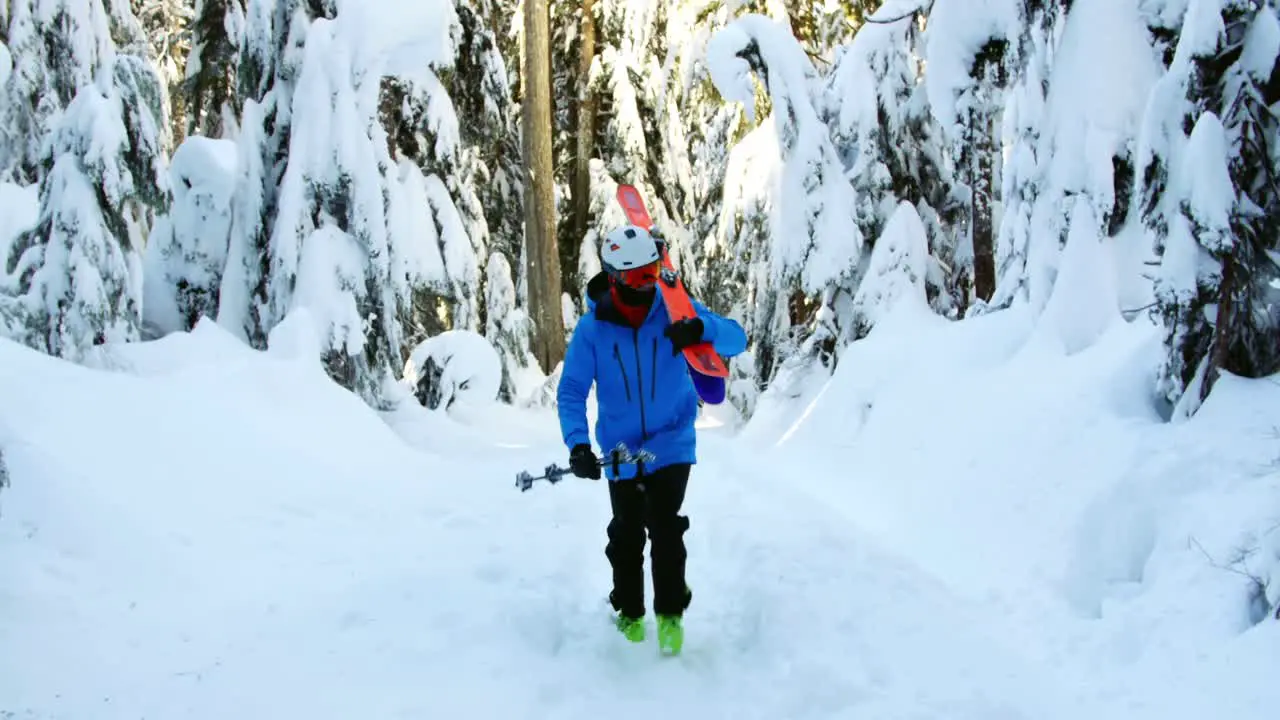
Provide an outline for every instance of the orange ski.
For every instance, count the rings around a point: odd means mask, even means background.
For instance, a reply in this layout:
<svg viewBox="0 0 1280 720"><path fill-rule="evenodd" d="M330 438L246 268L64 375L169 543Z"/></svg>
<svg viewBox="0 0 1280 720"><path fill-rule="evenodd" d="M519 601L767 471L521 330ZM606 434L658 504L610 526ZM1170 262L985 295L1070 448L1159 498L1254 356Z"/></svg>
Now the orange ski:
<svg viewBox="0 0 1280 720"><path fill-rule="evenodd" d="M664 242L661 247L662 268L658 285L671 322L697 317L684 283L672 263ZM683 349L683 354L691 368L703 375L725 379L729 373L727 367L710 342L702 342ZM638 191L633 185L619 184L617 191L617 198L631 224L650 230L654 225Z"/></svg>

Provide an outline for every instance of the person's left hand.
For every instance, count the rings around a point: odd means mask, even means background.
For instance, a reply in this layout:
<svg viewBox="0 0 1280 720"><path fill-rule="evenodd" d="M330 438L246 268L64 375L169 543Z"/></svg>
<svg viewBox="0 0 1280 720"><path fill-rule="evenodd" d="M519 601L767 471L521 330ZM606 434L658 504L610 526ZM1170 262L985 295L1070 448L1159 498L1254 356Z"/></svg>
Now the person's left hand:
<svg viewBox="0 0 1280 720"><path fill-rule="evenodd" d="M580 478L598 480L601 476L601 469L596 457L593 453L590 445L585 443L576 445L571 449L570 460L570 467L573 473Z"/></svg>
<svg viewBox="0 0 1280 720"><path fill-rule="evenodd" d="M684 349L702 341L704 325L701 319L695 316L672 323L664 329L664 335L673 343L673 355L678 354Z"/></svg>

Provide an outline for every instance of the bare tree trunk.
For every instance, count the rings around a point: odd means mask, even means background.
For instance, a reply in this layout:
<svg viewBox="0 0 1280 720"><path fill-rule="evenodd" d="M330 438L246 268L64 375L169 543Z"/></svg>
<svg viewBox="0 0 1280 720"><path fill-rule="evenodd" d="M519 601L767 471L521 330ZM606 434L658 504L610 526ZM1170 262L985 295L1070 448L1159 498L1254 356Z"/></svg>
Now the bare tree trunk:
<svg viewBox="0 0 1280 720"><path fill-rule="evenodd" d="M1238 267L1238 261L1234 251L1226 255L1222 261L1222 275L1219 286L1218 305L1213 330L1212 346L1208 349L1209 363L1200 388L1199 399L1202 403L1206 399L1224 368L1229 364L1232 335L1237 331L1233 324L1236 320L1237 285L1243 269Z"/></svg>
<svg viewBox="0 0 1280 720"><path fill-rule="evenodd" d="M556 238L553 175L549 0L525 0L525 44L523 62L523 101L522 124L525 164L525 208L526 262L529 308L535 331L532 341L534 353L544 372L550 372L563 358L565 350L564 327L561 306L561 288L560 267Z"/></svg>
<svg viewBox="0 0 1280 720"><path fill-rule="evenodd" d="M984 302L990 301L995 292L995 282L993 200L995 192L995 160L998 148L995 138L998 92L1006 81L1003 62L1008 42L1001 40L991 40L980 51L975 59L974 102L968 112L966 133L969 137L968 182L972 192L971 207L971 230L972 234L974 295Z"/></svg>
<svg viewBox="0 0 1280 720"><path fill-rule="evenodd" d="M972 224L974 294L985 303L992 298L995 288L995 270L993 229L994 157L996 151L991 142L992 117L987 111L986 103L974 113L976 147L972 151Z"/></svg>
<svg viewBox="0 0 1280 720"><path fill-rule="evenodd" d="M574 175L571 187L572 237L573 242L561 249L562 269L566 284L576 291L583 282L578 273L582 239L587 232L590 215L590 161L594 153L594 139L599 102L589 84L589 75L595 53L596 33L594 14L595 0L583 0L578 71L577 106L577 142Z"/></svg>

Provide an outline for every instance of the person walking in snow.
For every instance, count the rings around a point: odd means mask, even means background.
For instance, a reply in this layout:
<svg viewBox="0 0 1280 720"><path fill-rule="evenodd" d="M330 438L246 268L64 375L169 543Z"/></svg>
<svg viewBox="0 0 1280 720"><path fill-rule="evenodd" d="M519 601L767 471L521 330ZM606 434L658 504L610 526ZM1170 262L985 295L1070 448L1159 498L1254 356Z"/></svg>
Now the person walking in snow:
<svg viewBox="0 0 1280 720"><path fill-rule="evenodd" d="M558 413L564 442L570 450L570 468L580 478L600 479L602 468L608 480L612 517L607 527L606 555L613 569L613 586L609 596L618 629L632 642L644 641L645 589L643 552L647 534L651 547L653 602L660 645L665 652L678 653L683 641L682 616L693 598L685 577L687 551L683 540L690 523L681 512L692 465L696 462L695 422L699 401L682 349L707 340L721 356L729 357L745 351L747 340L741 325L693 302L697 317L672 324L657 288L661 259L658 241L643 228L627 224L609 233L601 245L602 270L587 285L587 311L576 325L567 351L558 388ZM647 450L656 458L649 463L623 464L604 457L603 468L591 448L585 401L594 382L598 412L595 436L600 447L608 452L623 442L632 453Z"/></svg>

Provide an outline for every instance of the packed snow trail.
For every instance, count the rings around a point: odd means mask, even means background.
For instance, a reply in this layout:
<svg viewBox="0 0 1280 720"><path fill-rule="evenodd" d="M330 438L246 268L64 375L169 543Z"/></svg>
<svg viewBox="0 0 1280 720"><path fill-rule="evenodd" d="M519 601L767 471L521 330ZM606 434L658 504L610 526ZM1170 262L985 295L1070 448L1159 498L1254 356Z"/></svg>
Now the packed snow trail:
<svg viewBox="0 0 1280 720"><path fill-rule="evenodd" d="M0 440L12 478L0 518L0 697L7 717L190 718L639 717L1020 719L1071 716L1041 670L1001 645L989 619L906 562L883 552L840 518L757 470L741 449L706 431L686 506L691 519L689 577L695 593L682 657L660 658L653 643L629 645L610 627L604 598L609 576L603 548L608 501L603 485L575 478L520 494L512 485L515 471L563 459L551 414L496 428L492 419L469 430L421 414L421 425L398 424L428 447L450 447L449 457L413 448L355 399L333 387L307 361L252 353L210 329L131 351L129 372L88 371L1 341Z"/></svg>

